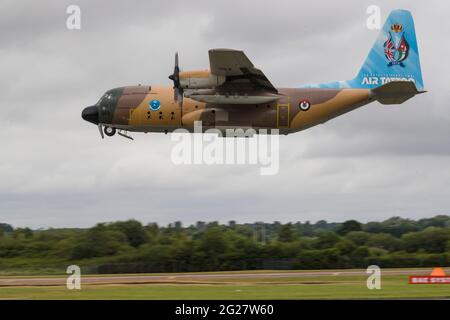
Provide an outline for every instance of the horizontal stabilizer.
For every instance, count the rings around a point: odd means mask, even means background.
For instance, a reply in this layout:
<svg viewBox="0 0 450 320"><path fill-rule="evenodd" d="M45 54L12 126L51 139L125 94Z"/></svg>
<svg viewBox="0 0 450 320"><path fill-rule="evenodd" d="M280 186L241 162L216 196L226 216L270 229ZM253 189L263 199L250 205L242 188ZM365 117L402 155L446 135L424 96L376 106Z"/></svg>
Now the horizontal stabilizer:
<svg viewBox="0 0 450 320"><path fill-rule="evenodd" d="M379 87L375 88L371 90L374 98L382 104L388 105L397 104L401 104L406 101L418 94L424 93L426 91L418 91L415 85L412 81L393 81Z"/></svg>

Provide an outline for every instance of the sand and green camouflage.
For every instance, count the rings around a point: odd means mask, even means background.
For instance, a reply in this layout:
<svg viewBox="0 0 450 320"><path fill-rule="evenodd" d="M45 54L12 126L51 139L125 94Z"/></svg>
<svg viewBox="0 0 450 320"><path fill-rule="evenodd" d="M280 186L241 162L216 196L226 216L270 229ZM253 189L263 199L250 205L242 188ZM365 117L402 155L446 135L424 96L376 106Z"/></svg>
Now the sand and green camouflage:
<svg viewBox="0 0 450 320"><path fill-rule="evenodd" d="M82 118L103 127L134 132L171 132L179 128L185 128L192 132L196 121L201 121L203 130L216 128L224 132L228 129L279 129L280 134L289 134L310 128L375 101L385 104L399 104L424 91L417 44L412 16L407 10L396 10L391 13L361 70L355 78L351 80L298 88L275 88L261 70L255 68L242 51L227 49L214 49L209 51L210 70L179 72L177 56L174 75L170 76L176 86L163 86L145 85L121 87L107 91L96 105L83 109ZM177 98L177 93L182 95L181 99Z"/></svg>

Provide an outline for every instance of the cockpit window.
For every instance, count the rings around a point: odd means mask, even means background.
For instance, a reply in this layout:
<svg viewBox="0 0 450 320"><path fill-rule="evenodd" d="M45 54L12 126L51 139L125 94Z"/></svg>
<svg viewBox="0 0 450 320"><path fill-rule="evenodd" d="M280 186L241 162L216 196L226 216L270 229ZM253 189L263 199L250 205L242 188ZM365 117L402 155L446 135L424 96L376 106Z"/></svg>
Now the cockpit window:
<svg viewBox="0 0 450 320"><path fill-rule="evenodd" d="M110 106L115 105L122 94L123 92L123 88L117 88L108 91L103 95L97 103L97 106Z"/></svg>
<svg viewBox="0 0 450 320"><path fill-rule="evenodd" d="M112 95L109 93L105 93L100 99L97 103L97 105L101 105L106 103L107 102L112 100Z"/></svg>

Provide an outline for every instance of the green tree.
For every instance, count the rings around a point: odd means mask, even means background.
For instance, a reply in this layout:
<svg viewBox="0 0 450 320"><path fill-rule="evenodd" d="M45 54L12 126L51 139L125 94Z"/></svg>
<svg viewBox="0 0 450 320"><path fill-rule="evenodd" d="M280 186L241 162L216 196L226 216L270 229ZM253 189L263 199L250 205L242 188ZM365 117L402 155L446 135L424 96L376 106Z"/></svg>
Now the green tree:
<svg viewBox="0 0 450 320"><path fill-rule="evenodd" d="M445 229L433 227L431 227L419 232L409 233L402 236L403 246L407 252L416 252L420 250L430 253L442 253L446 251L446 247L447 243L450 239L450 229Z"/></svg>
<svg viewBox="0 0 450 320"><path fill-rule="evenodd" d="M146 225L145 229L147 233L152 239L157 237L159 235L160 229L157 223L150 223Z"/></svg>
<svg viewBox="0 0 450 320"><path fill-rule="evenodd" d="M224 234L219 227L211 227L206 230L201 239L200 248L208 254L212 255L216 255L224 253L228 246L228 245L225 239Z"/></svg>
<svg viewBox="0 0 450 320"><path fill-rule="evenodd" d="M196 223L196 227L197 231L202 232L206 229L206 222L202 221L197 221Z"/></svg>
<svg viewBox="0 0 450 320"><path fill-rule="evenodd" d="M137 247L145 243L148 239L147 233L141 223L135 220L130 220L122 222L117 222L111 225L112 227L123 233L126 237L129 244L134 247Z"/></svg>
<svg viewBox="0 0 450 320"><path fill-rule="evenodd" d="M317 221L314 225L315 229L322 230L327 230L328 228L328 222L325 220L321 220Z"/></svg>
<svg viewBox="0 0 450 320"><path fill-rule="evenodd" d="M367 241L367 246L377 248L384 249L390 251L395 251L399 249L401 245L399 239L398 239L393 236L389 234L381 233L377 233L379 234L371 234L369 239Z"/></svg>
<svg viewBox="0 0 450 320"><path fill-rule="evenodd" d="M343 223L337 231L338 234L341 235L345 235L353 231L361 231L362 229L362 224L359 222L355 220L348 220Z"/></svg>
<svg viewBox="0 0 450 320"><path fill-rule="evenodd" d="M357 245L361 246L366 244L371 235L372 234L362 231L353 231L348 233L347 233L345 237L350 240L354 242Z"/></svg>
<svg viewBox="0 0 450 320"><path fill-rule="evenodd" d="M315 242L314 246L318 249L322 249L331 248L335 246L336 244L340 239L340 238L335 232L331 231L322 231Z"/></svg>
<svg viewBox="0 0 450 320"><path fill-rule="evenodd" d="M405 233L418 231L420 228L416 222L409 219L404 219L400 217L394 217L381 222L371 222L367 223L364 227L364 231L372 233L387 233L392 235L396 237L399 237Z"/></svg>
<svg viewBox="0 0 450 320"><path fill-rule="evenodd" d="M4 223L0 223L0 230L4 231L6 233L10 233L14 231L13 227L11 225Z"/></svg>
<svg viewBox="0 0 450 320"><path fill-rule="evenodd" d="M228 223L228 227L232 229L235 229L236 228L236 224L237 224L235 220L230 220Z"/></svg>
<svg viewBox="0 0 450 320"><path fill-rule="evenodd" d="M180 233L182 230L183 226L181 221L176 221L174 225L175 231L176 233Z"/></svg>
<svg viewBox="0 0 450 320"><path fill-rule="evenodd" d="M370 255L369 248L366 246L359 246L353 251L352 256L354 258L358 258L360 259L368 257Z"/></svg>
<svg viewBox="0 0 450 320"><path fill-rule="evenodd" d="M339 252L336 248L328 248L330 249L318 250L310 250L302 251L298 256L298 262L299 268L304 269L316 269L337 268L341 267L340 261L341 259Z"/></svg>
<svg viewBox="0 0 450 320"><path fill-rule="evenodd" d="M314 228L311 224L310 221L307 221L303 224L299 222L296 223L296 227L299 232L302 236L310 237L314 235Z"/></svg>
<svg viewBox="0 0 450 320"><path fill-rule="evenodd" d="M422 230L427 228L430 227L436 227L443 228L450 227L450 216L444 215L439 215L431 218L421 219L416 223L422 228Z"/></svg>
<svg viewBox="0 0 450 320"><path fill-rule="evenodd" d="M334 247L338 249L340 254L344 255L348 255L352 253L356 248L356 245L351 241L347 239L341 239Z"/></svg>
<svg viewBox="0 0 450 320"><path fill-rule="evenodd" d="M366 260L369 256L370 255L368 246L358 246L350 255L350 267L358 267L367 266L367 264Z"/></svg>
<svg viewBox="0 0 450 320"><path fill-rule="evenodd" d="M12 234L13 236L13 238L20 239L31 239L33 236L33 232L31 229L27 228L18 228L14 230Z"/></svg>
<svg viewBox="0 0 450 320"><path fill-rule="evenodd" d="M292 223L287 223L289 224L284 224L280 226L278 233L278 240L281 242L291 242L295 240L296 236L292 226Z"/></svg>
<svg viewBox="0 0 450 320"><path fill-rule="evenodd" d="M85 235L83 235L78 245L74 247L71 256L74 259L82 259L87 258L108 256L113 255L119 252L120 247L126 244L127 240L125 235L121 232L103 224L97 224L96 226L88 230Z"/></svg>
<svg viewBox="0 0 450 320"><path fill-rule="evenodd" d="M364 231L348 231L356 229L347 222L343 224L329 223L324 221L313 224L297 222L293 224L269 223L235 223L222 225L218 223L201 223L198 229L194 224L186 227L176 222L165 227L160 227L156 224L149 224L144 227L137 221L131 220L97 225L89 229L62 229L34 230L27 228L12 229L0 227L0 262L2 270L28 268L38 266L50 270L57 265L73 263L73 260L87 260L80 263L105 266L102 271L129 272L168 272L255 269L270 265L277 265L276 259L291 263L296 260L295 267L312 269L323 268L358 268L372 264L376 264L385 267L428 267L436 265L447 265L450 254L450 228L448 216L438 216L417 221L407 219L393 218L377 223L373 222L362 226ZM260 230L264 226L265 241L255 238L255 230ZM337 231L344 235L340 236Z"/></svg>

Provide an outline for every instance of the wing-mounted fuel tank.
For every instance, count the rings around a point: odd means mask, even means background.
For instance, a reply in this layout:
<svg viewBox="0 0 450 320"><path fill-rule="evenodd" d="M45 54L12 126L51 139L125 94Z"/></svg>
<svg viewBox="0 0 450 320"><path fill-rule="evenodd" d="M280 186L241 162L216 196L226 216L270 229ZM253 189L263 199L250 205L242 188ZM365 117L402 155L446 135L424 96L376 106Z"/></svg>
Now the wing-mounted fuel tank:
<svg viewBox="0 0 450 320"><path fill-rule="evenodd" d="M282 95L263 92L264 93L258 92L234 93L222 92L217 90L211 89L201 89L197 90L193 90L185 91L185 97L187 97L197 101L206 103L225 104L261 104L268 103L281 99Z"/></svg>

